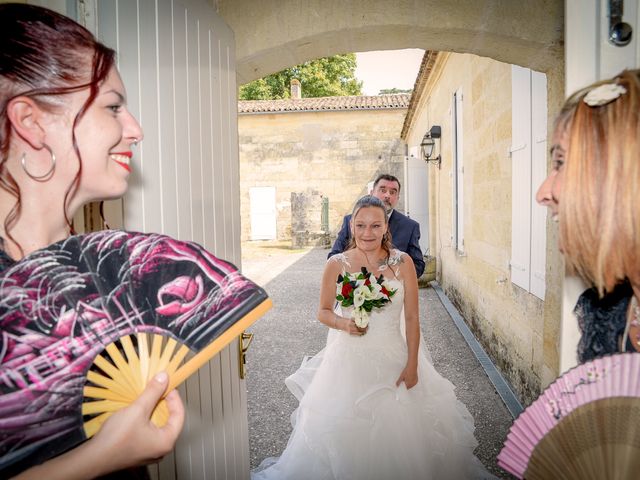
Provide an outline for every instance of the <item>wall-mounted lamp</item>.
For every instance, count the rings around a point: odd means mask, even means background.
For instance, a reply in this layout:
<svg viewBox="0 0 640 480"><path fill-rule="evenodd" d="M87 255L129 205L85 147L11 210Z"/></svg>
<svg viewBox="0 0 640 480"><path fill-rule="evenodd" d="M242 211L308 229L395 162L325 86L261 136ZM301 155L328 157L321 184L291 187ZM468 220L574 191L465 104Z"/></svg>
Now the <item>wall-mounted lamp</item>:
<svg viewBox="0 0 640 480"><path fill-rule="evenodd" d="M439 143L441 136L441 127L435 124L424 136L420 145L421 147L421 152L423 160L429 163L429 162L437 164L440 170L441 164L441 155L439 154L434 158L434 153L436 141L437 138Z"/></svg>

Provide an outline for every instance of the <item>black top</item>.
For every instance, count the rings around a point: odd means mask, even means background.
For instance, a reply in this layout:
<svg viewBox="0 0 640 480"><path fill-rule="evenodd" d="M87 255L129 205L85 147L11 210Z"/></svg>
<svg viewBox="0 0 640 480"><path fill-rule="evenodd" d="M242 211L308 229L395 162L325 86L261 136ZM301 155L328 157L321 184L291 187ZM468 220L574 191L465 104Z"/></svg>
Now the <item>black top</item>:
<svg viewBox="0 0 640 480"><path fill-rule="evenodd" d="M582 336L578 345L578 358L581 363L609 354L621 352L622 340L627 320L627 311L633 292L629 283L624 283L619 285L610 293L600 298L595 287L587 290L580 296L574 310L577 315ZM627 337L625 351L630 352L635 351Z"/></svg>

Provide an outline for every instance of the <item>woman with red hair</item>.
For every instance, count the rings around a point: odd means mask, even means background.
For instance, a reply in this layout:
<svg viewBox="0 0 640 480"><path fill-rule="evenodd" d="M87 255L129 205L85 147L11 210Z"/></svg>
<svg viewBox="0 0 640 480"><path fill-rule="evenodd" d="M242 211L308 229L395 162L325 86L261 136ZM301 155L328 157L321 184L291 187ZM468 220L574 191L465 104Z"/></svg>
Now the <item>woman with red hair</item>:
<svg viewBox="0 0 640 480"><path fill-rule="evenodd" d="M34 251L66 238L72 233L71 219L86 202L116 198L125 194L132 165L133 147L144 137L141 128L127 108L126 91L115 65L115 52L97 41L90 32L70 19L47 9L21 4L1 4L0 9L0 272ZM172 450L184 422L184 406L175 390L166 396L171 416L164 427L156 427L150 420L150 414L168 386L167 374L159 373L136 402L111 416L95 436L76 448L19 474L17 478L76 479L92 478L156 461ZM127 472L137 478L146 476L146 469ZM9 469L1 475L14 475L19 472ZM119 471L116 478L127 478L127 474Z"/></svg>

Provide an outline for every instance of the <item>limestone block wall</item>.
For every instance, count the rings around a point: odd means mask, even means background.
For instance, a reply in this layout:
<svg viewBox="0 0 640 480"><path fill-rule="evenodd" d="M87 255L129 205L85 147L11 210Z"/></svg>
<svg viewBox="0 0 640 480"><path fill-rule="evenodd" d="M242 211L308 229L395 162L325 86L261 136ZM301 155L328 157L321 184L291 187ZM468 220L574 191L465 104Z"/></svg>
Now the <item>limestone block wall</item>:
<svg viewBox="0 0 640 480"><path fill-rule="evenodd" d="M559 283L561 275L557 267L547 270L547 300L543 301L512 283L510 279L511 235L511 159L509 153L511 145L511 65L468 54L440 53L413 121L418 131L423 132L431 125L442 125L441 153L443 160L441 169L429 166L430 249L437 256L438 278L447 294L457 306L487 351L525 403L533 399L558 373L559 299L553 289ZM464 253L460 254L452 243L453 203L452 159L453 153L452 96L459 88L463 93L463 139L464 179L463 183Z"/></svg>
<svg viewBox="0 0 640 480"><path fill-rule="evenodd" d="M357 198L367 193L367 183L374 180L379 173L391 173L403 180L405 146L399 137L407 108L397 109L346 111L329 111L257 114L239 114L240 191L241 197L242 240L249 240L251 231L249 191L251 187L272 186L276 189L277 239L286 240L292 238L292 215L291 204L292 194L302 194L310 198L329 197L329 228L334 239L344 215L350 212ZM303 223L310 225L314 223L308 214ZM310 206L310 210L317 210L317 206Z"/></svg>

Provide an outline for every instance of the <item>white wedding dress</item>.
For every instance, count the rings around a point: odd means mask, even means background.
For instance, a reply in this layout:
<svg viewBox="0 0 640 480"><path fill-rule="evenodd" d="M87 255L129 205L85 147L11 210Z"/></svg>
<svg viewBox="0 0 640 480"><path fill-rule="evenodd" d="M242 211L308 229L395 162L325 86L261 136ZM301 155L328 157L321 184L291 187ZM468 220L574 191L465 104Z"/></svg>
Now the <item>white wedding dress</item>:
<svg viewBox="0 0 640 480"><path fill-rule="evenodd" d="M473 419L465 406L456 399L453 385L437 373L427 358L424 342L420 342L418 384L408 391L403 383L397 388L395 383L407 362L407 347L401 324L404 294L402 280L390 279L390 287L398 289L391 303L371 313L368 333L363 336L353 336L341 331L330 330L326 347L314 357L306 362L284 382L301 403L291 416L293 430L286 448L280 457L266 459L251 475L252 480L272 479L321 480L396 480L423 479L456 480L471 478L493 478L472 453L477 443L473 435ZM329 260L345 262L344 255L338 255ZM392 257L398 258L399 252L394 250Z"/></svg>

